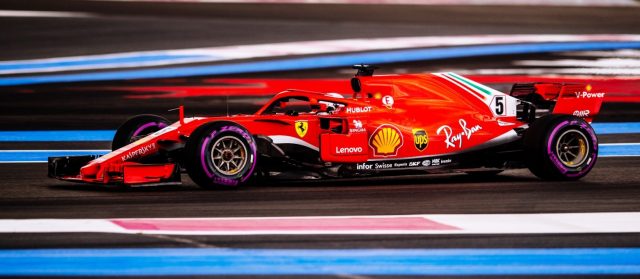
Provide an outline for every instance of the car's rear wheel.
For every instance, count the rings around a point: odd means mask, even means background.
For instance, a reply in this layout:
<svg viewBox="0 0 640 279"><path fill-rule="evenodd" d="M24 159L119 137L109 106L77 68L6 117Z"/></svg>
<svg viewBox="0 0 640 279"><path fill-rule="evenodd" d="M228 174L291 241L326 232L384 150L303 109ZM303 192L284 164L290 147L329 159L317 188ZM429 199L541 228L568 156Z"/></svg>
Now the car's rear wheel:
<svg viewBox="0 0 640 279"><path fill-rule="evenodd" d="M247 182L255 170L257 155L257 147L254 139L249 132L237 125L228 123L210 123L202 126L197 129L190 135L185 148L185 163L188 174L195 183L204 188L234 188Z"/></svg>
<svg viewBox="0 0 640 279"><path fill-rule="evenodd" d="M532 173L541 178L549 180L576 180L588 174L597 161L598 141L593 128L583 119L567 115L548 115L535 121L526 132L524 140L528 167Z"/></svg>
<svg viewBox="0 0 640 279"><path fill-rule="evenodd" d="M156 115L139 115L129 119L120 126L117 130L112 142L112 150L116 150L150 134L166 127L170 125L170 123L166 118Z"/></svg>

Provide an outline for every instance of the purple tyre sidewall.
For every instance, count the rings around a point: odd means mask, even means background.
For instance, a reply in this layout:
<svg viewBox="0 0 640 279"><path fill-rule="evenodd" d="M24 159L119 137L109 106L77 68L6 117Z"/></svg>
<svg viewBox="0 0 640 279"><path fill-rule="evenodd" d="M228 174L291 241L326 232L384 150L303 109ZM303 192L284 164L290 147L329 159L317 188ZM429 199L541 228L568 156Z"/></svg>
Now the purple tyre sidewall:
<svg viewBox="0 0 640 279"><path fill-rule="evenodd" d="M133 138L138 136L143 135L142 132L151 128L156 128L153 132L164 128L168 126L166 123L160 122L150 122L144 124L140 126L131 134L130 138Z"/></svg>
<svg viewBox="0 0 640 279"><path fill-rule="evenodd" d="M551 131L547 139L546 147L547 154L554 167L558 170L560 174L568 178L579 177L586 175L594 166L597 158L598 144L597 138L593 129L588 123L578 120L566 120L557 124ZM584 133L589 143L590 153L585 161L582 165L575 168L569 168L563 164L555 151L555 144L561 132L570 128L575 128Z"/></svg>
<svg viewBox="0 0 640 279"><path fill-rule="evenodd" d="M236 186L248 180L255 169L257 156L257 146L253 137L245 130L237 126L230 125L226 125L215 129L210 134L205 137L200 146L200 164L205 173L214 183L227 186ZM223 135L234 135L242 138L247 142L245 142L249 156L247 164L239 174L231 177L222 175L215 172L211 166L212 163L209 155L211 146L215 137Z"/></svg>

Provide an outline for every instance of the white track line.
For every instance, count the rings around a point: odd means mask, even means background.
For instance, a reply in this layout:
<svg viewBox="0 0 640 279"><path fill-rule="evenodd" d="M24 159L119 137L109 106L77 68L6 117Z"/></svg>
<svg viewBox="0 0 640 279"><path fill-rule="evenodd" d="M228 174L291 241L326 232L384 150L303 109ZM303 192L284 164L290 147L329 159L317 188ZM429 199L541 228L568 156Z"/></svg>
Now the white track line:
<svg viewBox="0 0 640 279"><path fill-rule="evenodd" d="M590 76L595 75L606 76L627 77L640 76L640 68L564 68L510 68L508 69L483 69L475 70L453 69L448 69L464 75L537 75L545 75L549 76L554 75L588 75Z"/></svg>
<svg viewBox="0 0 640 279"><path fill-rule="evenodd" d="M374 235L397 234L519 234L568 233L640 233L640 212L615 212L611 213L561 213L539 214L466 214L420 215L368 216L331 216L309 217L227 218L172 218L150 219L117 219L132 222L141 222L145 224L162 223L168 221L191 222L197 225L203 223L214 224L218 221L226 221L233 220L250 224L256 222L285 222L292 219L306 220L311 224L317 221L330 219L341 220L348 224L351 218L366 219L374 225L377 218L422 218L426 221L437 222L443 225L454 227L454 229L444 229L412 230L409 225L406 229L383 230L369 229L350 230L322 229L298 230L300 229L264 230L256 228L249 230L230 230L210 228L205 230L192 229L188 230L172 230L136 229L128 230L107 219L17 219L0 220L0 233L58 233L87 232L141 234L205 235L306 235L363 234Z"/></svg>
<svg viewBox="0 0 640 279"><path fill-rule="evenodd" d="M640 50L634 49L622 49L618 50L598 51L567 52L559 53L559 55L566 56L575 56L590 57L603 58L607 57L620 58L640 58Z"/></svg>
<svg viewBox="0 0 640 279"><path fill-rule="evenodd" d="M358 4L365 5L369 4L404 5L497 5L520 6L614 6L636 6L639 4L632 0L182 0L178 1L172 0L93 0L96 1L128 2L180 2L203 3L244 3L248 4L253 3L308 4Z"/></svg>
<svg viewBox="0 0 640 279"><path fill-rule="evenodd" d="M527 66L550 67L565 67L588 68L625 68L640 69L640 58L635 59L631 58L602 58L591 60L583 59L566 59L544 60L524 60L514 61L513 64L519 66Z"/></svg>
<svg viewBox="0 0 640 279"><path fill-rule="evenodd" d="M131 52L94 55L8 61L0 61L0 74L15 74L100 69L142 67L170 65L201 62L211 62L297 55L314 55L325 54L417 48L478 45L525 43L560 42L605 41L640 41L640 35L634 34L565 35L538 34L536 35L482 35L460 36L430 36L408 37L372 38L308 41L215 47ZM162 59L143 59L146 57L162 57ZM105 59L113 59L111 63L105 63ZM63 65L70 62L76 63L73 65Z"/></svg>
<svg viewBox="0 0 640 279"><path fill-rule="evenodd" d="M18 10L0 10L0 17L37 17L60 18L82 18L95 17L96 15L90 13L72 12L66 12L44 11L40 11Z"/></svg>

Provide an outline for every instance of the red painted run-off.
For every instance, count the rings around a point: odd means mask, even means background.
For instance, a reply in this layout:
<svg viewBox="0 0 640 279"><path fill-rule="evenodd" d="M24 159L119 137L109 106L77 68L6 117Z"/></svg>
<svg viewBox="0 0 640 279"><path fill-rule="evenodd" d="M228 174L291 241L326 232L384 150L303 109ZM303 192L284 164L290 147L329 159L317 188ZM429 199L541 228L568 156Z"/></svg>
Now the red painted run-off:
<svg viewBox="0 0 640 279"><path fill-rule="evenodd" d="M356 230L363 231L398 230L403 231L434 230L459 230L459 228L443 224L421 217L390 217L370 218L366 217L334 218L320 217L316 218L285 218L263 219L216 219L212 218L192 219L115 219L111 221L125 229L132 230L194 231L235 231L239 232L246 231L350 231Z"/></svg>

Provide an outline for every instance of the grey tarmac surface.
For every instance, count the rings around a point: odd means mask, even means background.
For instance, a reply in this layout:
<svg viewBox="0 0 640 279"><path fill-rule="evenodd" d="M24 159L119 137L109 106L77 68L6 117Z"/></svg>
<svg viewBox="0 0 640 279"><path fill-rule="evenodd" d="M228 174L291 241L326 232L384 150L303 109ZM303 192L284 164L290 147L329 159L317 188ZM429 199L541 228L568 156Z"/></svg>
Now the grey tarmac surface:
<svg viewBox="0 0 640 279"><path fill-rule="evenodd" d="M640 162L640 158L600 158L594 170L582 180L573 182L547 182L539 180L525 170L512 170L486 180L467 175L389 176L372 178L305 181L282 181L263 183L236 190L222 191L203 190L194 185L186 176L182 177L186 184L179 187L154 187L125 189L103 188L90 185L64 182L46 178L46 164L1 164L0 175L3 179L3 186L0 190L0 218L123 218L146 217L239 217L365 215L510 213L613 212L640 211L640 188L638 184L640 174L635 170Z"/></svg>
<svg viewBox="0 0 640 279"><path fill-rule="evenodd" d="M3 181L0 191L0 219L46 218L126 218L149 217L232 217L426 214L538 213L587 212L622 212L639 210L640 176L636 171L640 158L601 158L592 172L582 180L575 182L542 182L525 170L512 170L492 178L480 179L463 174L426 176L413 176L315 181L279 181L249 186L243 189L224 191L201 190L184 176L185 185L172 187L125 189L96 187L88 185L66 183L45 178L46 166L42 164L4 164L0 170ZM5 234L0 236L0 247L10 248L59 247L185 247L284 248L397 248L579 247L638 247L640 234L574 234L498 235L332 236L150 236L88 233L84 234Z"/></svg>

